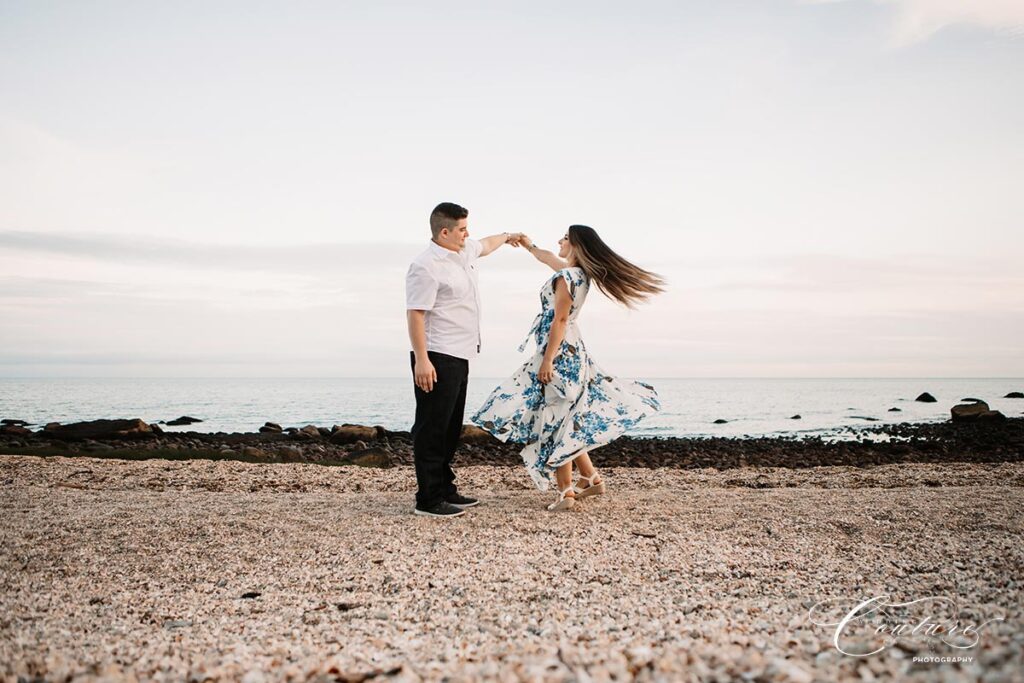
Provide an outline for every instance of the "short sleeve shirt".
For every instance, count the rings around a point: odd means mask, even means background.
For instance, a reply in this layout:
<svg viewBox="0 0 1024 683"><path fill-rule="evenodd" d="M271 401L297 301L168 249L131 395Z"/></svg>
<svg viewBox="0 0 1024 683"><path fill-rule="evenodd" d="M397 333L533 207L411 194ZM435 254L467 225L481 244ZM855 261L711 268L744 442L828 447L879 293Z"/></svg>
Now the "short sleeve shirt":
<svg viewBox="0 0 1024 683"><path fill-rule="evenodd" d="M406 292L407 310L425 310L425 327L428 350L469 360L479 355L481 343L480 320L480 300L476 267L475 263L483 248L478 240L467 239L462 250L456 253L432 241L426 250L414 259L408 270L406 278Z"/></svg>

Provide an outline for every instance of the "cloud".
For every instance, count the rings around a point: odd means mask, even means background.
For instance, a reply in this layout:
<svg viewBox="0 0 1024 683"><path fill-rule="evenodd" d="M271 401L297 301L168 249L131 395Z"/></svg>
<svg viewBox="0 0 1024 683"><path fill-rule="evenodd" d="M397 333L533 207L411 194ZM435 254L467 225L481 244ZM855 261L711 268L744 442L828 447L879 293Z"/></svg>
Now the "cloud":
<svg viewBox="0 0 1024 683"><path fill-rule="evenodd" d="M945 28L953 26L969 26L1009 35L1024 35L1024 3L1019 0L869 0L875 4L891 7L895 13L892 29L892 40L896 46L905 46L923 41ZM827 4L862 0L818 0L813 4Z"/></svg>
<svg viewBox="0 0 1024 683"><path fill-rule="evenodd" d="M390 262L407 264L422 246L397 244L353 244L331 243L276 246L233 244L206 244L192 241L151 238L141 240L137 237L119 234L54 232L0 230L0 248L126 264L140 263L170 265L178 267L225 270L274 271L307 273L312 270L319 271L371 267Z"/></svg>
<svg viewBox="0 0 1024 683"><path fill-rule="evenodd" d="M710 288L726 291L731 290L812 292L863 292L867 290L894 290L902 288L912 288L925 292L934 292L959 289L974 295L988 291L1011 295L1016 292L1024 292L1024 277L1013 259L990 258L983 261L955 262L947 258L904 255L879 256L875 258L842 256L826 254L800 254L759 259L742 264L744 277L725 280ZM1010 295L1009 301L1024 305L1024 299Z"/></svg>

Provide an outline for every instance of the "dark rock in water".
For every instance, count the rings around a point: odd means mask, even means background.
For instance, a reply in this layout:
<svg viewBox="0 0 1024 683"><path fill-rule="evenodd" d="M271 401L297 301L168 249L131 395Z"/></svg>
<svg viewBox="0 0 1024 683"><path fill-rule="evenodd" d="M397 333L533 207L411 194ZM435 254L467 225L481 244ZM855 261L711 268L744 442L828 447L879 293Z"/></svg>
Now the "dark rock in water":
<svg viewBox="0 0 1024 683"><path fill-rule="evenodd" d="M321 439L321 434L318 428L314 425L306 425L298 430L296 435L303 438Z"/></svg>
<svg viewBox="0 0 1024 683"><path fill-rule="evenodd" d="M724 424L728 423L728 421L724 419L717 419L712 423L715 424Z"/></svg>
<svg viewBox="0 0 1024 683"><path fill-rule="evenodd" d="M977 416L978 421L984 423L1003 422L1008 418L998 410L989 410Z"/></svg>
<svg viewBox="0 0 1024 683"><path fill-rule="evenodd" d="M487 445L500 441L491 433L474 425L464 425L461 432L460 441L461 443L477 445Z"/></svg>
<svg viewBox="0 0 1024 683"><path fill-rule="evenodd" d="M278 424L270 422L266 422L263 426L259 428L259 432L264 433L280 433L283 431L281 426Z"/></svg>
<svg viewBox="0 0 1024 683"><path fill-rule="evenodd" d="M961 401L963 402L984 403L984 401L980 399L967 397L968 398L962 398Z"/></svg>
<svg viewBox="0 0 1024 683"><path fill-rule="evenodd" d="M151 423L150 428L154 434L163 434L165 433L163 429L157 424L152 424Z"/></svg>
<svg viewBox="0 0 1024 683"><path fill-rule="evenodd" d="M10 419L8 418L0 420L0 425L28 426L32 424L25 421L17 419Z"/></svg>
<svg viewBox="0 0 1024 683"><path fill-rule="evenodd" d="M802 417L800 414L796 414L792 416L789 419L795 420L802 419Z"/></svg>
<svg viewBox="0 0 1024 683"><path fill-rule="evenodd" d="M990 411L988 404L983 401L977 401L973 403L959 404L951 408L951 418L953 422L968 421L972 421L978 419L980 415Z"/></svg>
<svg viewBox="0 0 1024 683"><path fill-rule="evenodd" d="M901 412L901 409L897 407L892 407L887 411L890 412Z"/></svg>
<svg viewBox="0 0 1024 683"><path fill-rule="evenodd" d="M50 422L52 423L47 423L44 427L44 431L49 431L56 428L60 426L61 423L57 422Z"/></svg>
<svg viewBox="0 0 1024 683"><path fill-rule="evenodd" d="M164 423L169 426L179 426L202 422L203 420L192 417L186 416L182 416L176 419Z"/></svg>
<svg viewBox="0 0 1024 683"><path fill-rule="evenodd" d="M914 400L919 402L934 403L938 400L928 392L923 392Z"/></svg>
<svg viewBox="0 0 1024 683"><path fill-rule="evenodd" d="M319 434L322 438L328 438L332 435L332 431L325 427L317 427Z"/></svg>
<svg viewBox="0 0 1024 683"><path fill-rule="evenodd" d="M6 424L0 427L0 435L9 436L27 436L32 434L32 431L20 425L14 424Z"/></svg>
<svg viewBox="0 0 1024 683"><path fill-rule="evenodd" d="M151 427L140 419L105 420L97 420L57 426L53 428L44 430L47 436L63 440L76 440L114 438L118 438L153 434Z"/></svg>
<svg viewBox="0 0 1024 683"><path fill-rule="evenodd" d="M1016 391L1010 392L1004 396L1004 398L1015 399L1024 399L1024 393Z"/></svg>
<svg viewBox="0 0 1024 683"><path fill-rule="evenodd" d="M392 466L392 454L383 448L377 447L356 450L347 454L341 458L341 462L366 467L387 468Z"/></svg>
<svg viewBox="0 0 1024 683"><path fill-rule="evenodd" d="M868 416L861 416L855 415L849 417L856 419L860 419L868 421L879 421L879 418L872 417Z"/></svg>
<svg viewBox="0 0 1024 683"><path fill-rule="evenodd" d="M341 426L335 425L329 438L330 442L337 445L346 445L354 443L357 441L372 441L377 439L378 433L377 428L358 425L346 424Z"/></svg>

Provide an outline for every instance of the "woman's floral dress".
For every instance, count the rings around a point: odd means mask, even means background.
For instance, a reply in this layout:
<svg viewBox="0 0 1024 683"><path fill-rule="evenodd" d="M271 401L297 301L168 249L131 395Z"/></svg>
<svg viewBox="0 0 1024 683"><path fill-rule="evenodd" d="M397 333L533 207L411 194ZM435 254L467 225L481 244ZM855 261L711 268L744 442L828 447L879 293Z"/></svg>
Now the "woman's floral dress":
<svg viewBox="0 0 1024 683"><path fill-rule="evenodd" d="M653 386L641 382L617 379L601 369L588 354L576 323L589 289L589 280L581 268L573 267L558 271L543 286L540 293L542 309L519 351L524 351L532 335L537 345L534 355L493 391L471 420L504 442L525 443L521 455L531 477L538 489L547 490L557 467L594 448L610 443L647 416L661 410L657 394ZM572 300L564 341L554 359L554 375L546 385L537 380L555 312L555 283L560 277L566 281Z"/></svg>

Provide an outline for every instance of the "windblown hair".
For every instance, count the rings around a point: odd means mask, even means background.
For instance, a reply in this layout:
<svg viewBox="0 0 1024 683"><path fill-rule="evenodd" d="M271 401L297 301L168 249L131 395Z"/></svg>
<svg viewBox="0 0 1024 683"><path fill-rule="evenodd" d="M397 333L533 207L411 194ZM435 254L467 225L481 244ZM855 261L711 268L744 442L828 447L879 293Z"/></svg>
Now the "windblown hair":
<svg viewBox="0 0 1024 683"><path fill-rule="evenodd" d="M621 257L604 242L592 227L581 225L570 225L568 232L568 239L573 248L576 262L606 296L623 304L629 308L635 308L635 304L643 302L652 295L664 292L666 283L661 276L641 268Z"/></svg>
<svg viewBox="0 0 1024 683"><path fill-rule="evenodd" d="M443 202L435 207L431 213L429 221L433 238L437 238L443 229L452 230L460 219L468 218L468 210L457 204L447 202Z"/></svg>

